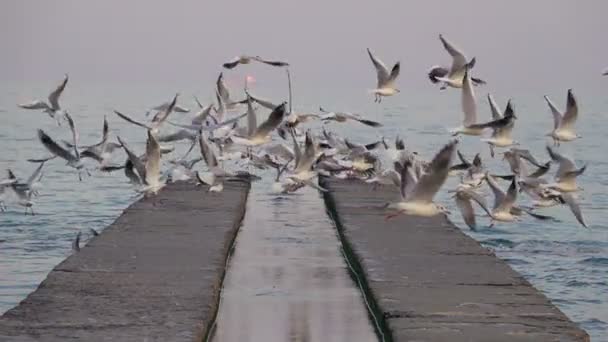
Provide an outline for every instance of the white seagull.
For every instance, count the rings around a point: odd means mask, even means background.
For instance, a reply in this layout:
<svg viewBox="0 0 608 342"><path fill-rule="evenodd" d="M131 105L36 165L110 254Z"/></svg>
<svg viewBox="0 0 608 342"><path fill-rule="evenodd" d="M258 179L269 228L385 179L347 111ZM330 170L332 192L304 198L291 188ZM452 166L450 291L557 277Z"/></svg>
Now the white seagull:
<svg viewBox="0 0 608 342"><path fill-rule="evenodd" d="M401 91L395 87L395 81L399 75L400 69L400 62L397 62L392 68L390 72L385 64L379 59L373 55L369 48L367 50L370 58L376 70L377 74L377 88L370 91L375 95L375 102L381 102L383 96L384 97L391 96L396 94Z"/></svg>
<svg viewBox="0 0 608 342"><path fill-rule="evenodd" d="M444 89L448 86L455 88L461 88L463 85L463 76L467 68L472 69L475 64L475 58L468 61L463 52L448 41L442 34L438 36L447 52L449 53L452 58L452 64L449 69L441 66L434 66L429 70L428 75L429 79L434 83L442 82L444 84L441 89ZM485 81L477 78L472 78L472 82L476 85L485 84Z"/></svg>
<svg viewBox="0 0 608 342"><path fill-rule="evenodd" d="M270 114L267 120L254 129L256 130L250 129L254 132L245 137L232 136L232 139L235 144L250 146L258 146L266 143L271 140L270 133L281 124L285 113L286 107L285 101L284 103L275 108ZM253 123L252 120L248 122Z"/></svg>
<svg viewBox="0 0 608 342"><path fill-rule="evenodd" d="M416 179L410 171L410 166L407 162L401 171L401 199L399 202L388 204L387 209L397 209L396 213L388 215L387 219L394 217L401 214L427 217L434 216L441 214L449 214L449 211L444 207L433 202L434 197L444 183L448 176L450 166L458 142L454 140L442 148L435 156L428 167L427 172L420 177L414 185L412 179Z"/></svg>
<svg viewBox="0 0 608 342"><path fill-rule="evenodd" d="M544 96L544 97L552 112L554 120L554 127L552 131L546 135L553 139L554 145L559 145L560 141L568 142L582 137L574 132L574 128L578 115L578 105L576 99L573 94L572 89L569 89L567 95L566 111L562 114L548 96Z"/></svg>
<svg viewBox="0 0 608 342"><path fill-rule="evenodd" d="M76 131L74 123L70 115L66 111L65 116L68 121L70 128L72 133L73 143L72 147L73 153L65 149L58 144L49 136L41 129L38 129L38 135L39 139L46 149L53 154L67 161L67 165L78 170L78 176L81 181L81 171L84 167L77 147L78 145L78 135Z"/></svg>
<svg viewBox="0 0 608 342"><path fill-rule="evenodd" d="M563 192L575 192L581 189L576 185L576 178L585 172L587 165L583 165L581 168L577 168L573 160L561 154L557 150L547 145L547 151L552 160L558 164L558 169L555 176L555 182L541 185L545 188L554 189Z"/></svg>
<svg viewBox="0 0 608 342"><path fill-rule="evenodd" d="M66 74L62 82L49 94L48 99L48 103L43 100L35 100L29 103L19 104L19 107L26 109L37 110L42 109L46 113L52 118L55 118L55 115L61 112L61 107L59 103L59 99L65 88L68 82L68 75Z"/></svg>

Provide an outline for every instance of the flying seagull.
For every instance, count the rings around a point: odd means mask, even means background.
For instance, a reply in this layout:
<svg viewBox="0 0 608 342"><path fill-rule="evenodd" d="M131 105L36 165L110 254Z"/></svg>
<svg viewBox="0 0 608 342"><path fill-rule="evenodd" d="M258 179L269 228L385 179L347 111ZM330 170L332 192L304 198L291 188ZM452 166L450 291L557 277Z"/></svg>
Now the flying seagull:
<svg viewBox="0 0 608 342"><path fill-rule="evenodd" d="M270 133L281 124L286 110L286 101L273 110L266 121L259 125L255 130L251 129L252 133L245 137L232 136L233 142L237 144L251 146L256 146L264 144L270 141Z"/></svg>
<svg viewBox="0 0 608 342"><path fill-rule="evenodd" d="M383 125L380 123L375 121L364 119L361 115L353 113L347 112L336 112L324 110L321 106L319 110L324 114L320 116L321 120L325 122L330 121L334 121L342 123L350 120L356 121L368 126L375 127L380 127Z"/></svg>
<svg viewBox="0 0 608 342"><path fill-rule="evenodd" d="M159 129L163 122L165 122L173 110L177 100L179 94L176 94L168 107L156 113L152 120L150 124L142 123L132 119L128 116L118 111L114 110L114 113L124 120L135 125L145 128L153 133L157 133Z"/></svg>
<svg viewBox="0 0 608 342"><path fill-rule="evenodd" d="M65 88L68 82L68 75L66 74L62 82L49 94L48 99L48 103L43 100L35 100L29 103L19 104L19 107L26 109L37 110L43 110L43 112L47 113L51 118L55 118L55 115L61 111L61 107L59 103L59 99Z"/></svg>
<svg viewBox="0 0 608 342"><path fill-rule="evenodd" d="M583 165L581 168L577 168L573 160L561 154L555 149L547 145L547 151L553 162L558 163L558 169L555 176L555 182L543 185L543 187L557 190L561 192L575 192L580 190L576 183L576 178L585 172L587 165Z"/></svg>
<svg viewBox="0 0 608 342"><path fill-rule="evenodd" d="M382 97L392 96L401 91L395 87L395 81L399 75L400 69L400 62L396 63L389 72L388 67L369 50L371 49L367 49L370 58L376 70L377 76L377 84L376 88L371 91L375 96L375 102L381 103Z"/></svg>
<svg viewBox="0 0 608 342"><path fill-rule="evenodd" d="M554 120L554 126L552 131L546 135L549 136L553 139L554 145L559 145L560 141L568 142L582 137L574 132L574 128L578 115L578 105L576 99L573 94L572 89L569 89L567 95L567 100L566 111L562 114L552 101L550 100L548 96L544 96L545 99L552 112Z"/></svg>
<svg viewBox="0 0 608 342"><path fill-rule="evenodd" d="M227 69L233 69L239 65L244 64L249 64L253 61L276 67L288 67L289 63L283 61L269 60L264 59L259 56L252 56L242 55L236 57L229 61L223 64L223 67Z"/></svg>
<svg viewBox="0 0 608 342"><path fill-rule="evenodd" d="M67 165L78 170L79 179L81 180L81 174L80 170L84 168L84 166L81 161L81 157L77 147L78 145L78 137L73 120L70 115L66 111L65 116L68 121L72 133L73 143L72 152L62 147L58 144L41 129L38 129L38 135L39 139L45 148L54 155L55 155L67 161Z"/></svg>
<svg viewBox="0 0 608 342"><path fill-rule="evenodd" d="M387 219L394 217L401 214L426 217L435 216L441 214L449 214L449 211L444 207L433 202L433 199L448 177L449 169L458 142L455 139L443 147L434 157L425 173L412 185L414 177L410 172L411 169L407 163L401 170L401 200L395 203L392 203L387 206L388 209L395 209L396 213L388 215Z"/></svg>
<svg viewBox="0 0 608 342"><path fill-rule="evenodd" d="M476 59L474 58L469 61L461 50L457 48L442 35L439 35L439 38L447 52L449 53L452 58L452 64L450 68L438 66L432 66L428 73L428 76L432 83L436 83L443 82L442 90L443 89L448 86L456 88L461 88L463 85L463 76L466 69L471 69L475 66ZM479 85L487 83L479 78L471 78L473 85Z"/></svg>

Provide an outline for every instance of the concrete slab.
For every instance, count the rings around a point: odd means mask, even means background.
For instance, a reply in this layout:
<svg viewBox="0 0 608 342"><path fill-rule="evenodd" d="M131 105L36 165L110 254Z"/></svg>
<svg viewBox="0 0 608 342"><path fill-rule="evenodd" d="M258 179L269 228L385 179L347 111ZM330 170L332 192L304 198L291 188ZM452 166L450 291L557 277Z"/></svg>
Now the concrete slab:
<svg viewBox="0 0 608 342"><path fill-rule="evenodd" d="M125 210L119 218L101 234L53 269L39 287L16 307L6 312L0 319L0 341L201 341L215 317L221 284L225 271L225 262L245 212L247 196L250 186L249 182L238 180L225 183L224 192L210 194L207 187L186 183L169 184L158 195L138 201Z"/></svg>
<svg viewBox="0 0 608 342"><path fill-rule="evenodd" d="M545 297L503 261L462 232L444 217L424 218L401 216L389 221L385 220L386 211L382 207L385 203L396 200L399 196L395 187L383 187L373 190L371 185L356 181L345 181L322 178L321 185L331 191L325 194L327 208L336 224L350 259L357 265L366 281L368 293L374 299L376 315L384 317L382 325L392 336L386 340L407 341L589 341L589 336L570 320Z"/></svg>

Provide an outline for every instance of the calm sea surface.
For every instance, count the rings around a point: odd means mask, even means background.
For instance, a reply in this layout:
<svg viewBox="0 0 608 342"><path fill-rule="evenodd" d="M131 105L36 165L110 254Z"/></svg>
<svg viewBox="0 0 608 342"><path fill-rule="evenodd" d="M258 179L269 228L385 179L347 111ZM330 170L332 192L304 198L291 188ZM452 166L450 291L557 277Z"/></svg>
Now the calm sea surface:
<svg viewBox="0 0 608 342"><path fill-rule="evenodd" d="M599 342L608 334L608 189L606 124L608 97L585 89L574 89L581 105L578 128L584 139L562 145L561 151L574 157L578 165L590 165L579 181L584 190L581 206L590 228L581 228L566 208L552 208L541 211L557 218L558 222L543 222L528 218L514 224L500 224L488 230L484 217L479 219L482 229L470 233L458 214L451 217L459 227L506 260ZM106 174L94 171L80 183L76 174L59 160L52 160L45 165L40 196L35 199L35 216L23 216L23 208L9 201L7 211L0 214L0 313L10 309L32 291L53 267L71 253L71 242L79 229L101 230L115 219L137 196L122 173ZM428 158L451 138L446 129L458 126L461 120L459 91L433 92L408 90L377 105L363 90L296 89L296 111L315 111L320 104L328 109L358 111L385 124L381 129L373 129L353 123L326 126L365 144L383 136L391 140L398 134L404 138L407 146ZM145 131L127 124L112 114L114 107L143 121L145 109L169 99L176 91L180 91L183 105L194 109L193 94L198 94L204 103L210 100L211 89L173 85L88 85L70 81L63 100L64 105L72 114L79 130L81 144L95 144L100 137L103 116L108 115L113 139L119 134L138 152L144 152ZM18 109L15 104L36 97L44 98L54 84L50 82L44 84L0 85L0 179L4 178L5 170L10 168L22 179L26 179L36 167L24 159L47 156L36 136L36 128L42 128L57 140L70 138L67 126L58 127L46 114ZM513 97L518 118L514 134L524 147L531 149L542 161L547 159L544 147L547 142L544 136L552 127L552 119L540 93L523 93L517 94L493 94L503 107L509 95ZM480 151L489 168L497 174L509 170L500 158L490 159L487 147L472 137L463 137L460 149L469 157ZM277 212L275 206L287 204L265 195L257 196L256 211L247 215L262 215ZM491 116L484 96L490 88L478 88L479 115L483 120ZM256 93L280 103L286 91L260 87ZM566 88L548 94L560 107L565 105ZM458 213L454 204L443 191L437 199ZM298 218L306 216L307 201L300 201ZM172 120L186 122L190 114L175 113ZM318 204L312 203L309 210L311 218L318 214ZM117 163L123 162L123 153L119 152L114 156ZM444 190L455 186L457 179L451 179ZM270 182L272 177L268 173L262 182ZM176 150L185 150L182 142ZM228 82L242 84L228 77ZM267 113L260 111L260 120ZM180 156L176 153L166 159Z"/></svg>

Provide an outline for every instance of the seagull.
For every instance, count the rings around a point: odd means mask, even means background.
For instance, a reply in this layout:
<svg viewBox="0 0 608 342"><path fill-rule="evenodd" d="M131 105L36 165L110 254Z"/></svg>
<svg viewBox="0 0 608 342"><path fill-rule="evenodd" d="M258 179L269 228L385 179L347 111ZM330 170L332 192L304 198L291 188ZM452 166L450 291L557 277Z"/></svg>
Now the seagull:
<svg viewBox="0 0 608 342"><path fill-rule="evenodd" d="M133 184L140 184L144 186L141 192L151 193L155 194L165 185L160 179L160 168L162 149L151 130L148 130L148 136L146 144L146 152L143 157L139 157L129 149L128 145L118 137L119 142L127 154L128 158L127 162L125 164L125 174Z"/></svg>
<svg viewBox="0 0 608 342"><path fill-rule="evenodd" d="M276 67L288 67L289 63L281 61L267 60L264 59L259 56L252 56L242 55L236 57L229 61L223 64L223 67L227 69L233 69L237 66L241 64L249 64L253 61L259 62L268 65Z"/></svg>
<svg viewBox="0 0 608 342"><path fill-rule="evenodd" d="M444 47L453 59L451 67L449 68L438 66L432 66L428 73L428 76L432 83L444 82L441 89L445 89L448 86L455 88L459 88L463 87L463 76L466 70L474 67L476 60L474 58L467 62L467 59L463 52L462 52L441 35L438 36ZM479 78L472 78L472 82L475 86L487 83Z"/></svg>
<svg viewBox="0 0 608 342"><path fill-rule="evenodd" d="M495 154L493 149L496 147L508 147L520 144L512 139L512 130L513 130L516 117L513 109L512 102L509 100L505 109L504 116L501 115L492 111L492 115L494 120L483 124L477 125L474 127L492 128L493 132L490 138L482 138L481 141L487 143L490 147L490 153L493 158Z"/></svg>
<svg viewBox="0 0 608 342"><path fill-rule="evenodd" d="M57 87L57 88L50 93L48 99L48 103L43 100L35 100L29 103L19 104L19 108L20 107L24 109L29 109L33 110L38 109L42 109L46 113L52 118L55 118L55 115L61 111L61 107L59 103L59 99L65 88L68 82L68 75L66 74L63 80Z"/></svg>
<svg viewBox="0 0 608 342"><path fill-rule="evenodd" d="M233 136L232 139L235 144L250 146L258 146L266 143L271 140L270 133L281 124L285 113L286 107L286 102L284 102L274 109L269 116L267 120L258 126L253 132L246 137Z"/></svg>
<svg viewBox="0 0 608 342"><path fill-rule="evenodd" d="M163 187L164 183L161 182L160 177L161 149L158 142L150 130L149 129L146 145L146 160L144 165L145 171L144 181L147 186L142 191L148 192L155 193Z"/></svg>
<svg viewBox="0 0 608 342"><path fill-rule="evenodd" d="M215 177L227 177L233 175L226 171L219 165L218 160L212 148L208 143L207 138L203 132L201 131L199 135L199 145L202 157L204 161L207 166L210 173ZM213 181L209 183L214 183Z"/></svg>
<svg viewBox="0 0 608 342"><path fill-rule="evenodd" d="M78 170L78 175L80 180L82 180L80 170L84 168L84 165L82 164L80 154L77 147L78 145L78 137L73 120L70 115L66 111L65 116L68 121L70 128L72 132L73 142L73 153L65 149L58 144L49 136L41 129L38 129L38 135L39 139L46 149L53 154L67 161L67 165Z"/></svg>
<svg viewBox="0 0 608 342"><path fill-rule="evenodd" d="M543 187L557 190L561 192L575 192L579 190L576 183L576 178L585 172L587 165L583 165L582 167L577 169L573 160L561 154L553 148L547 145L547 151L551 159L559 165L555 177L556 182L543 185Z"/></svg>
<svg viewBox="0 0 608 342"><path fill-rule="evenodd" d="M196 174L197 180L202 184L210 185L209 192L221 192L223 189L223 178L231 176L233 175L227 172L219 165L218 160L211 146L207 143L207 139L201 130L199 138L199 145L202 157L208 167L208 171L202 174L197 171Z"/></svg>
<svg viewBox="0 0 608 342"><path fill-rule="evenodd" d="M353 120L361 123L368 126L375 127L381 127L382 124L371 120L363 119L361 115L353 113L345 112L333 112L327 111L320 107L320 111L325 114L320 116L320 119L325 122L332 121L340 122L341 123L345 122L349 120Z"/></svg>
<svg viewBox="0 0 608 342"><path fill-rule="evenodd" d="M126 121L135 125L145 128L155 134L159 131L159 129L163 122L165 122L173 110L177 100L179 94L176 94L170 104L167 108L156 113L149 125L136 121L132 119L126 115L114 110L114 113Z"/></svg>
<svg viewBox="0 0 608 342"><path fill-rule="evenodd" d="M401 171L401 201L394 203L387 204L387 209L397 209L396 213L388 215L387 219L403 214L417 216L429 217L441 214L449 214L449 211L444 207L433 202L434 197L444 183L448 176L449 168L458 143L455 139L443 147L435 156L431 162L427 172L423 175L413 184L416 178L412 176L410 164L406 163Z"/></svg>
<svg viewBox="0 0 608 342"><path fill-rule="evenodd" d="M475 155L472 163L470 165L462 175L461 180L461 184L459 184L459 189L466 189L477 188L481 186L483 181L485 177L485 173L480 155L479 153ZM460 159L462 160L460 153L458 153Z"/></svg>
<svg viewBox="0 0 608 342"><path fill-rule="evenodd" d="M312 170L315 163L318 158L317 148L310 131L307 131L305 135L305 140L304 151L302 151L292 131L292 138L294 145L295 166L293 171L287 177L290 183L307 185L322 192L328 192L312 180L317 174L317 172ZM302 186L297 186L294 188L299 188Z"/></svg>
<svg viewBox="0 0 608 342"><path fill-rule="evenodd" d="M562 114L553 103L548 96L544 96L544 97L552 112L554 120L554 130L546 135L549 136L553 139L554 145L559 145L560 141L568 142L582 137L574 132L574 125L578 116L578 105L576 99L573 94L572 89L569 89L567 95L567 100L566 111Z"/></svg>
<svg viewBox="0 0 608 342"><path fill-rule="evenodd" d="M531 154L528 150L512 148L503 154L503 159L507 161L513 174L519 177L521 180L531 178L538 178L543 176L550 168L551 162L548 162L544 164L539 163ZM523 163L521 159L523 159L527 161L538 168L535 172L529 173L525 163Z"/></svg>
<svg viewBox="0 0 608 342"><path fill-rule="evenodd" d="M543 220L551 219L551 217L537 214L529 210L514 205L517 199L517 182L514 177L506 193L501 189L492 175L486 174L485 179L492 191L495 197L494 204L491 214L492 221L490 227L494 226L496 221L505 222L513 222L520 216L525 213L535 218Z"/></svg>
<svg viewBox="0 0 608 342"><path fill-rule="evenodd" d="M400 69L400 62L397 62L392 68L390 72L385 64L379 59L373 55L368 47L367 51L370 58L376 70L377 74L377 87L371 91L375 96L375 102L381 103L382 97L392 96L401 91L395 87L395 81L399 75Z"/></svg>
<svg viewBox="0 0 608 342"><path fill-rule="evenodd" d="M608 69L606 69L602 72L602 76L608 76Z"/></svg>
<svg viewBox="0 0 608 342"><path fill-rule="evenodd" d="M33 209L34 202L32 200L32 196L37 194L37 190L39 186L39 182L44 164L43 161L30 176L25 183L18 183L18 179L10 169L8 171L8 177L7 181L3 181L0 187L0 195L3 191L3 188L6 187L10 188L17 198L17 203L25 208L24 214L27 215L29 209L32 215L35 215Z"/></svg>
<svg viewBox="0 0 608 342"><path fill-rule="evenodd" d="M103 126L102 131L102 138L100 142L96 144L84 147L80 146L79 148L85 148L80 154L81 158L89 158L93 159L98 162L101 166L101 168L107 167L107 164L114 150L121 147L121 145L114 142L108 141L109 135L109 127L106 116L104 116ZM64 141L65 145L70 148L75 147L71 142Z"/></svg>

